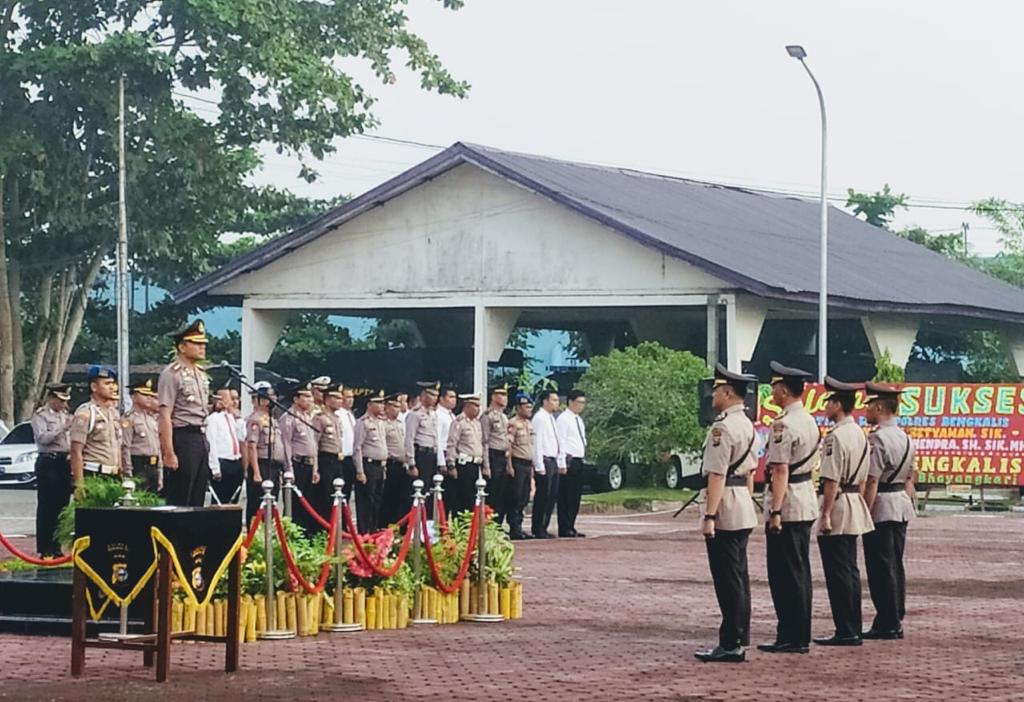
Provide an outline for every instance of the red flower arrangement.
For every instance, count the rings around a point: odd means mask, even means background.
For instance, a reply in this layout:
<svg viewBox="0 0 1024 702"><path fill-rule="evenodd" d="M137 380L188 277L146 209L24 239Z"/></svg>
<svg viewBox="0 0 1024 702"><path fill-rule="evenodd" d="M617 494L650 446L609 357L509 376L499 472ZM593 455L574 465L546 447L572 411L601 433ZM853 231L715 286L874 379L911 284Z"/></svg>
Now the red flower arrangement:
<svg viewBox="0 0 1024 702"><path fill-rule="evenodd" d="M394 532L390 529L384 529L374 533L360 536L364 551L369 559L378 567L385 567L385 561L390 554L394 543ZM374 571L360 559L354 545L350 544L344 547L342 554L346 560L348 571L359 578L370 578L375 576Z"/></svg>

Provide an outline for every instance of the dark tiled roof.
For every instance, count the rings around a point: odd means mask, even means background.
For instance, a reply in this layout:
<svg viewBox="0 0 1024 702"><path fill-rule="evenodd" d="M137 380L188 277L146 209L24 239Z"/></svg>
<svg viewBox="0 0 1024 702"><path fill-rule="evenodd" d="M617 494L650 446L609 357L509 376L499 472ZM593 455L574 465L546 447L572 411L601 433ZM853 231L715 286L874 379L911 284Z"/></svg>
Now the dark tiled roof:
<svg viewBox="0 0 1024 702"><path fill-rule="evenodd" d="M606 226L721 278L731 287L775 299L815 303L818 291L819 206L817 202L617 168L590 165L504 151L477 145L459 143L287 235L274 240L205 277L174 292L175 300L184 301L204 294L237 275L258 268L364 212L462 163L471 163L521 185ZM829 304L860 311L914 312L1024 322L1024 292L831 207L829 215Z"/></svg>

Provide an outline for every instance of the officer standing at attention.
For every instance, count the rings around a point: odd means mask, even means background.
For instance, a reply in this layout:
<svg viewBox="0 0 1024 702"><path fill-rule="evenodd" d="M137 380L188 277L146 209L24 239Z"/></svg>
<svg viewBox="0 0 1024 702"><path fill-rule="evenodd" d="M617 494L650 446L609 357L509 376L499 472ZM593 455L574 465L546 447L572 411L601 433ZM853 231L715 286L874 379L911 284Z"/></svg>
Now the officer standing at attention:
<svg viewBox="0 0 1024 702"><path fill-rule="evenodd" d="M154 382L151 378L143 381L139 381L130 386L132 403L132 408L122 419L122 428L124 459L124 465L131 468L131 474L141 479L140 488L152 492L159 492L162 488L163 478L159 464L160 460L158 403Z"/></svg>
<svg viewBox="0 0 1024 702"><path fill-rule="evenodd" d="M824 440L821 465L820 510L818 525L818 542L835 629L834 636L813 639L816 644L834 646L859 646L862 642L861 582L857 561L857 537L873 530L870 514L862 494L869 470L868 443L864 432L851 415L859 386L842 382L826 376L825 386L828 393L825 407L827 418L835 424Z"/></svg>
<svg viewBox="0 0 1024 702"><path fill-rule="evenodd" d="M341 406L336 411L341 420L342 431L341 450L343 455L341 470L341 476L344 481L343 492L344 500L348 502L353 491L356 479L356 473L353 460L354 444L354 435L356 420L353 410L355 400L353 389L338 384L342 391L342 399Z"/></svg>
<svg viewBox="0 0 1024 702"><path fill-rule="evenodd" d="M260 381L254 384L252 393L253 411L247 419L246 449L249 455L247 463L250 473L247 487L246 520L250 521L260 507L263 495L262 482L267 479L273 483L272 493L276 501L279 492L285 457L284 444L280 430L280 422L274 420L272 401L274 394L271 384L265 381Z"/></svg>
<svg viewBox="0 0 1024 702"><path fill-rule="evenodd" d="M583 487L584 460L587 444L585 425L581 416L586 404L586 397L583 391L575 389L567 393L566 410L558 415L556 423L560 443L565 460L566 470L559 483L557 500L558 532L560 537L582 538L586 535L576 531L575 524L579 510Z"/></svg>
<svg viewBox="0 0 1024 702"><path fill-rule="evenodd" d="M289 412L281 419L281 432L285 456L285 465L290 467L294 476L294 484L303 495L313 495L313 486L319 483L318 458L318 441L312 423L313 393L310 385L306 383L295 389L293 393L293 404ZM311 536L322 529L302 505L297 503L292 512L293 521L304 529L307 536Z"/></svg>
<svg viewBox="0 0 1024 702"><path fill-rule="evenodd" d="M542 390L538 395L541 405L532 419L534 454L533 458L536 487L531 518L531 530L534 538L539 539L555 538L548 530L552 514L557 502L559 479L566 472L565 455L560 444L554 415L560 404L559 394L554 390Z"/></svg>
<svg viewBox="0 0 1024 702"><path fill-rule="evenodd" d="M446 454L448 439L455 416L454 410L458 403L458 395L452 386L443 386L440 392L436 408L436 418L438 434L437 443L437 462L436 471L446 476L443 485L446 492L452 499L450 505L455 506L458 487L447 469L448 462Z"/></svg>
<svg viewBox="0 0 1024 702"><path fill-rule="evenodd" d="M70 460L76 495L83 488L85 472L116 478L122 474L123 466L121 425L118 411L112 401L116 392L117 376L115 369L101 365L92 365L89 370L90 400L79 406L74 415L69 433L70 451Z"/></svg>
<svg viewBox="0 0 1024 702"><path fill-rule="evenodd" d="M530 534L523 531L524 510L529 501L533 475L534 439L532 420L533 402L529 395L520 392L515 399L516 414L509 422L510 458L506 468L512 472L507 493L506 509L508 514L509 532L511 540L526 540L532 538Z"/></svg>
<svg viewBox="0 0 1024 702"><path fill-rule="evenodd" d="M395 523L408 513L411 502L411 478L408 474L405 464L405 426L401 419L401 398L405 393L388 395L385 405L385 439L388 451L388 457L385 470L385 481L382 499L381 522L385 526Z"/></svg>
<svg viewBox="0 0 1024 702"><path fill-rule="evenodd" d="M438 435L437 416L435 408L439 395L440 383L429 383L421 390L419 407L409 411L406 424L405 443L405 453L410 475L421 479L425 486L429 486L436 471L438 450ZM432 501L428 500L425 504L430 513Z"/></svg>
<svg viewBox="0 0 1024 702"><path fill-rule="evenodd" d="M71 493L71 475L68 432L73 419L67 409L70 398L70 386L66 384L47 384L46 403L33 414L30 421L38 454L35 463L35 473L37 481L36 537L38 555L42 557L59 557L61 552L60 546L53 538L61 510L68 504Z"/></svg>
<svg viewBox="0 0 1024 702"><path fill-rule="evenodd" d="M326 395L331 386L331 378L328 376L320 376L310 381L310 385L312 390L314 403L313 412L315 416L326 410Z"/></svg>
<svg viewBox="0 0 1024 702"><path fill-rule="evenodd" d="M165 498L168 504L178 506L204 506L209 476L207 443L204 433L209 404L209 377L198 364L206 358L207 339L203 322L198 319L171 335L176 345L177 358L161 372L158 380L159 418L159 431L164 473Z"/></svg>
<svg viewBox="0 0 1024 702"><path fill-rule="evenodd" d="M771 383L773 402L784 411L772 422L767 451L768 473L763 505L766 523L766 548L768 580L778 622L774 642L758 645L759 650L771 653L807 653L811 638L812 580L809 557L810 531L818 512L817 499L811 477L819 461L820 431L814 418L806 410L802 401L805 384L811 373L771 361Z"/></svg>
<svg viewBox="0 0 1024 702"><path fill-rule="evenodd" d="M484 447L483 460L483 476L488 479L486 503L496 512L494 516L497 524L501 525L505 517L508 487L511 481L512 473L510 466L508 419L506 412L508 401L508 384L494 388L491 392L490 406L481 421Z"/></svg>
<svg viewBox="0 0 1024 702"><path fill-rule="evenodd" d="M712 394L712 406L719 413L711 427L704 445L702 473L708 479L701 516L710 569L722 618L718 645L713 649L694 653L702 662L741 662L745 660L745 646L749 645L749 631L751 604L747 558L748 537L758 521L753 500L753 475L757 465L758 445L757 434L752 423L744 411L744 403L749 384L758 382L754 377L729 371L720 364L716 364Z"/></svg>
<svg viewBox="0 0 1024 702"><path fill-rule="evenodd" d="M344 456L342 449L342 420L337 411L343 404L343 387L338 385L324 388L321 392L324 405L319 408L314 407L315 415L312 421L318 438L318 465L320 480L310 501L324 520L329 521L333 506L333 480L342 477L342 463ZM314 383L314 399L318 393L315 383L324 379L319 377Z"/></svg>
<svg viewBox="0 0 1024 702"><path fill-rule="evenodd" d="M386 441L386 429L384 417L385 392L381 391L378 395L369 397L365 414L356 422L354 438L353 460L356 473L356 481L355 492L358 527L359 532L363 534L376 532L384 526L381 520L382 499L384 484L384 472L389 453Z"/></svg>
<svg viewBox="0 0 1024 702"><path fill-rule="evenodd" d="M870 594L876 613L872 626L861 635L866 639L903 639L902 621L905 614L905 574L903 561L907 524L914 516L914 507L911 495L914 490L914 448L912 440L899 426L897 420L901 389L869 382L865 386L867 397L866 420L875 427L868 436L870 468L865 491L865 500L870 510L875 530L863 535L864 555Z"/></svg>
<svg viewBox="0 0 1024 702"><path fill-rule="evenodd" d="M455 493L452 500L452 512L470 512L474 508L476 490L475 484L482 472L485 448L483 441L483 431L479 417L481 401L479 395L462 395L463 410L453 422L449 431L446 452L448 471Z"/></svg>

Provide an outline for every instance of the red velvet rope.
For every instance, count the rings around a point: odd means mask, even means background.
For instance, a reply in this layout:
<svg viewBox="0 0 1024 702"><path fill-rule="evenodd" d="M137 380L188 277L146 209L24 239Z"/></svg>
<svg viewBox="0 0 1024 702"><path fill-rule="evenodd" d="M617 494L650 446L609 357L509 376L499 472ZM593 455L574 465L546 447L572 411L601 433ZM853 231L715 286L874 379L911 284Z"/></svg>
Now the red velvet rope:
<svg viewBox="0 0 1024 702"><path fill-rule="evenodd" d="M279 513L275 507L273 514L277 532L288 569L295 580L310 594L319 594L324 590L330 570L331 562L323 563L319 578L315 586L308 583L301 574L288 547L282 521ZM329 533L328 545L326 549L328 557L333 555L337 530L332 528ZM337 520L337 505L332 510L333 521Z"/></svg>
<svg viewBox="0 0 1024 702"><path fill-rule="evenodd" d="M296 491L296 495L298 498L300 503L306 510L323 529L328 530L332 529L333 519L331 524L324 520L312 506L302 494Z"/></svg>
<svg viewBox="0 0 1024 702"><path fill-rule="evenodd" d="M70 562L73 556L70 554L56 558L51 559L47 558L39 558L26 554L18 549L0 532L0 543L13 555L23 561L35 565L45 567L53 567L62 565Z"/></svg>
<svg viewBox="0 0 1024 702"><path fill-rule="evenodd" d="M449 536L449 526L445 506L442 498L437 499L437 519L441 534L445 536Z"/></svg>
<svg viewBox="0 0 1024 702"><path fill-rule="evenodd" d="M437 568L433 555L430 540L426 539L424 543L428 562L435 585L445 594L451 594L459 590L471 563L482 518L480 508L476 506L473 511L473 516L467 546L467 550L457 576L449 586L444 583ZM425 532L427 527L425 512L422 516L422 524Z"/></svg>
<svg viewBox="0 0 1024 702"><path fill-rule="evenodd" d="M242 546L247 550L250 548L251 544L264 517L264 510L260 509L255 514L248 532Z"/></svg>
<svg viewBox="0 0 1024 702"><path fill-rule="evenodd" d="M411 542L413 529L408 529L405 534L399 551L393 564L387 568L382 568L372 561L364 549L362 540L356 530L352 520L351 510L346 502L343 506L343 517L347 531L363 564L370 568L378 576L387 578L396 574L407 556ZM417 507L413 507L412 511L416 511Z"/></svg>

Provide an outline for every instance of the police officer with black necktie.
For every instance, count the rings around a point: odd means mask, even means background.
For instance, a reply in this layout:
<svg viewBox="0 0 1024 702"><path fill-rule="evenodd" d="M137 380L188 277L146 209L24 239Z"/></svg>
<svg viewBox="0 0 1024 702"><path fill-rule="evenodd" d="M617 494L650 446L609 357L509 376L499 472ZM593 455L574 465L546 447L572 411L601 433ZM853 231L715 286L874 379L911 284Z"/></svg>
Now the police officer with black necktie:
<svg viewBox="0 0 1024 702"><path fill-rule="evenodd" d="M72 489L72 479L69 458L69 431L72 419L67 407L71 397L69 384L47 384L46 403L32 415L30 422L38 455L35 464L37 483L36 536L37 551L41 557L57 557L61 555L60 545L53 538L61 510L68 504Z"/></svg>

